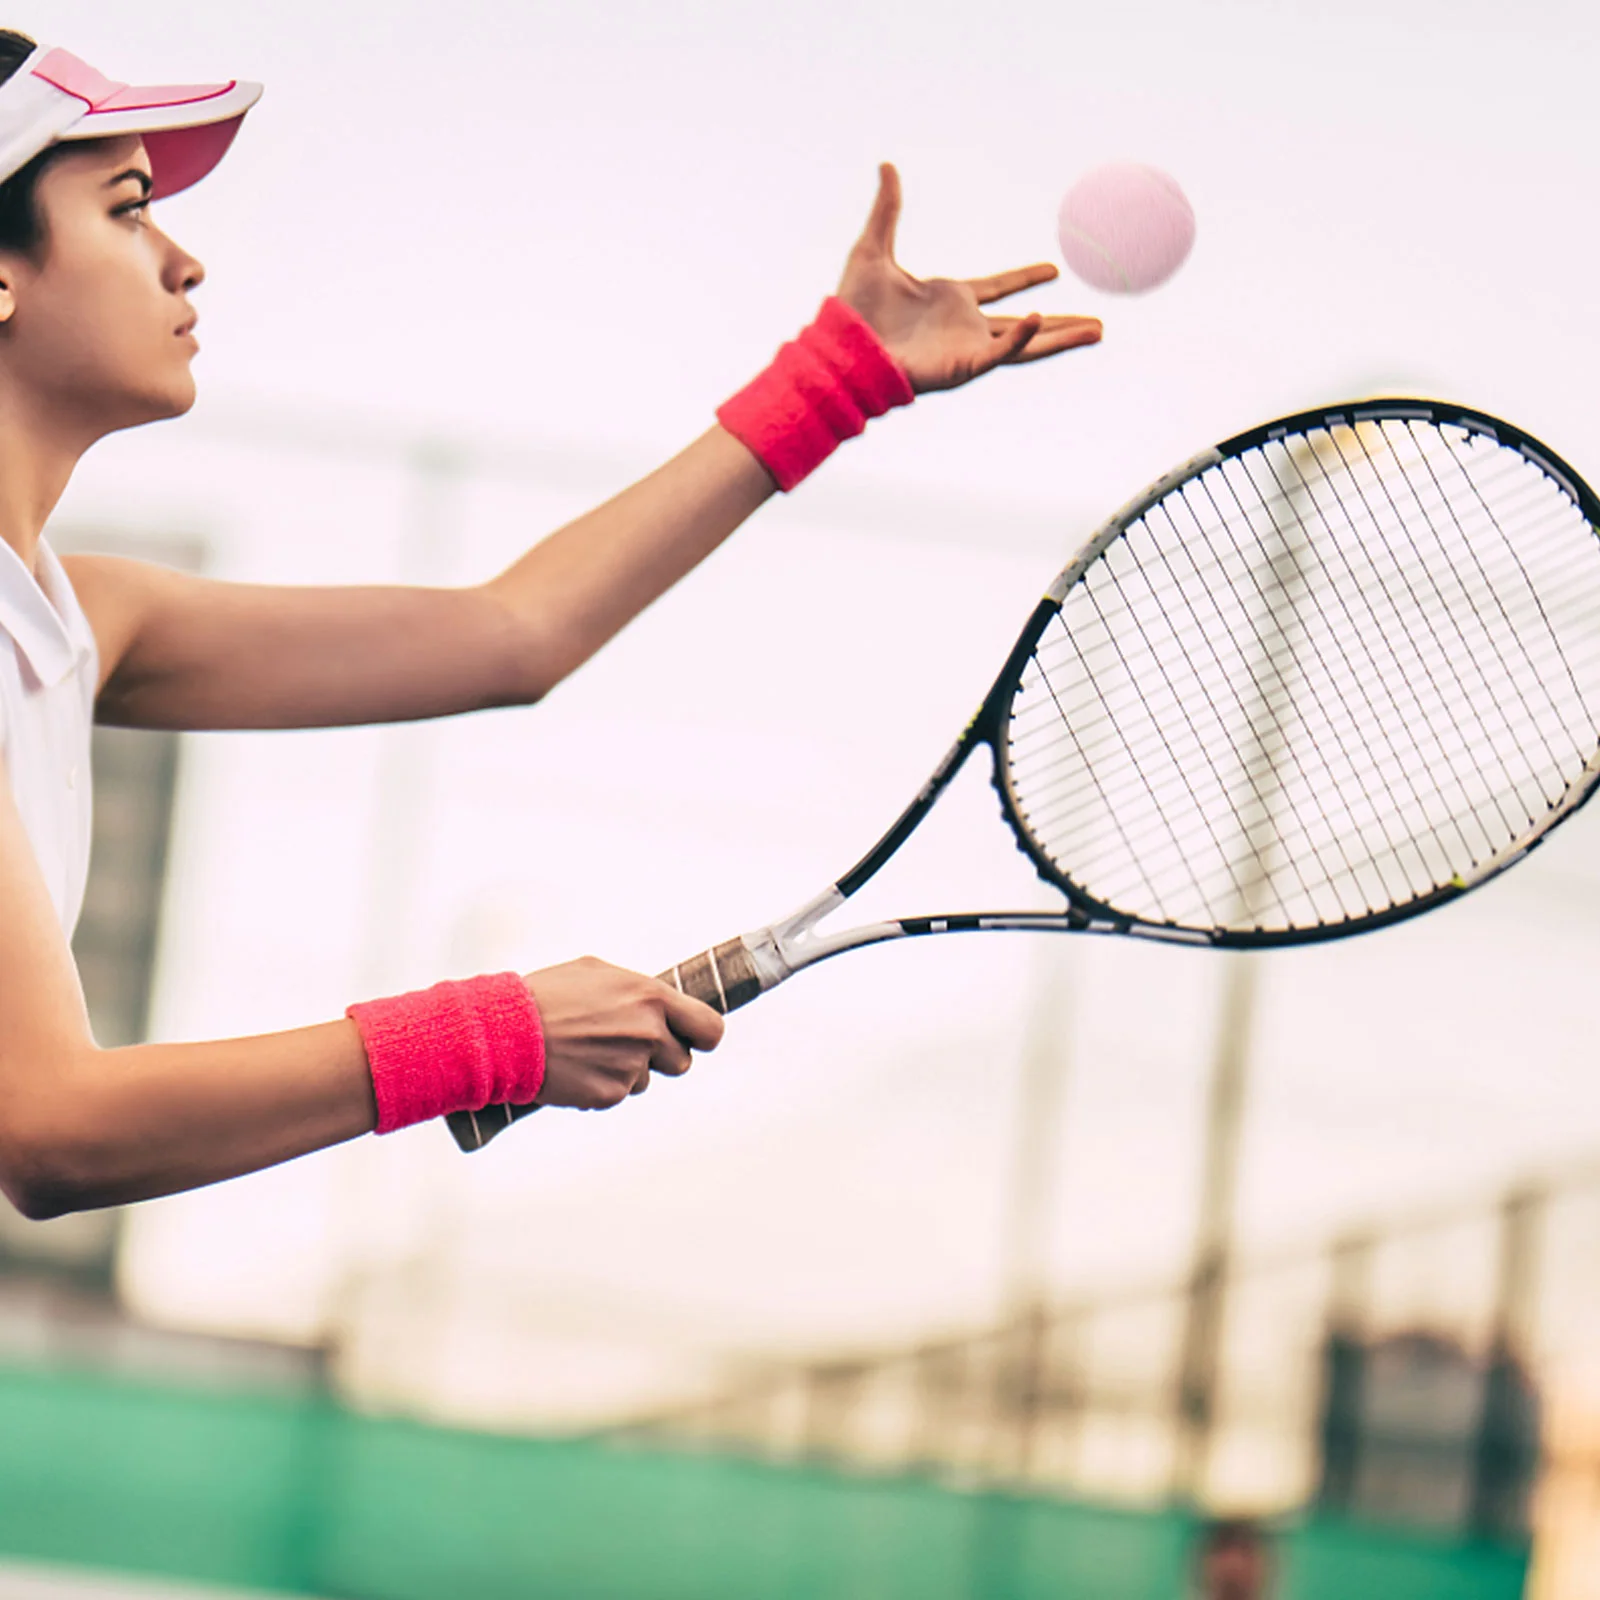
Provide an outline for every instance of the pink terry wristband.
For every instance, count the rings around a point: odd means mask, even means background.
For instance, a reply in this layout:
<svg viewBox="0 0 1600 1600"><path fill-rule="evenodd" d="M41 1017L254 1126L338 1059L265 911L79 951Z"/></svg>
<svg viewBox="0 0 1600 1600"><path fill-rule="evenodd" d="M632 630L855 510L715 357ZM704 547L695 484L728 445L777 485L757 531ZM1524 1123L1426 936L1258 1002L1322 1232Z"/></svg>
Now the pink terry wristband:
<svg viewBox="0 0 1600 1600"><path fill-rule="evenodd" d="M783 345L771 366L718 410L716 419L760 460L782 491L789 491L819 465L841 442L862 432L868 420L913 400L914 392L906 373L886 350L868 323L842 300L830 296L817 317L793 342Z"/></svg>
<svg viewBox="0 0 1600 1600"><path fill-rule="evenodd" d="M517 973L507 973L437 983L429 989L350 1006L345 1013L356 1022L367 1056L378 1106L377 1132L381 1134L458 1111L479 1110L490 1104L531 1104L544 1080L545 1058L541 1020L527 985Z"/></svg>

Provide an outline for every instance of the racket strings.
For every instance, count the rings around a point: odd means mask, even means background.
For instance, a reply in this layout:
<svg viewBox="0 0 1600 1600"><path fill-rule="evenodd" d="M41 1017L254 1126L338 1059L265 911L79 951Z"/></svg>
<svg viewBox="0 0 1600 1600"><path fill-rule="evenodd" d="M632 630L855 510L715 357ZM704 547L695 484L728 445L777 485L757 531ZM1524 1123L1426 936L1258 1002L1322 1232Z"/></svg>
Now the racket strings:
<svg viewBox="0 0 1600 1600"><path fill-rule="evenodd" d="M1600 649L1600 611L1572 614L1569 620L1572 628L1594 642L1588 650L1572 652L1562 659L1563 668L1575 675L1591 675ZM1020 752L1035 740L1052 737L1057 717L1053 708L1018 718L1013 728L1012 741L1014 748ZM1329 720L1336 733L1347 733L1364 740L1364 733L1347 708L1342 718L1329 713ZM1265 665L1281 677L1284 651L1272 647L1264 652ZM1060 714L1071 720L1086 708L1082 703L1060 707ZM1374 688L1370 676L1362 675L1358 662L1350 668L1363 687ZM1060 665L1056 657L1041 653L1047 669ZM1091 741L1084 741L1085 753L1096 754ZM1561 572L1556 577L1564 582L1568 574ZM1341 691L1338 696L1342 704L1347 699Z"/></svg>
<svg viewBox="0 0 1600 1600"><path fill-rule="evenodd" d="M1254 788L1250 804L1242 804L1218 785L1198 796L1207 803L1233 805L1241 828L1248 830L1260 823L1271 823L1285 842L1298 838L1312 849L1320 836L1331 851L1342 855L1344 837L1374 826L1391 848L1400 842L1389 819L1373 810L1369 790L1361 785L1361 798L1367 801L1366 814L1375 817L1369 825L1354 806L1324 806L1321 820L1327 825L1319 835L1310 831L1304 818L1281 803L1294 793L1287 778ZM1495 852L1495 839L1475 820L1474 806L1497 808L1509 822L1508 797L1486 789L1476 797L1469 797L1466 812L1454 812L1442 820L1431 817L1413 792L1413 808L1401 813L1409 824L1409 835L1429 835L1451 853L1463 849L1474 862ZM1082 805L1090 789L1059 785L1029 816L1030 825L1041 832L1049 830ZM1530 808L1522 795L1513 797L1522 813L1512 831L1519 833L1534 823L1537 812L1548 807ZM1118 834L1124 844L1148 846L1153 829L1131 835L1119 824ZM1184 848L1190 847L1197 835L1192 831L1175 836ZM1104 798L1106 792L1096 779L1093 791ZM1297 767L1295 778L1316 777Z"/></svg>
<svg viewBox="0 0 1600 1600"><path fill-rule="evenodd" d="M1401 905L1465 875L1527 836L1565 797L1595 749L1600 686L1600 544L1570 494L1532 459L1467 429L1398 418L1287 435L1207 470L1150 508L1088 569L1038 643L1012 703L1006 759L1021 824L1060 873L1099 901L1150 920L1209 928L1293 928L1361 918Z"/></svg>
<svg viewBox="0 0 1600 1600"><path fill-rule="evenodd" d="M1224 767L1233 763L1236 746L1214 749L1205 742L1171 675L1155 656L1160 671L1165 699L1179 708L1187 731L1205 764L1207 772L1228 803L1214 811L1224 817L1230 810L1237 816L1234 789L1240 780L1250 781L1248 768L1231 779L1224 775ZM1211 814L1197 803L1187 814L1200 820L1213 856L1221 855L1224 873L1241 905L1257 898L1265 881L1261 873L1250 870L1249 862L1235 864L1211 822ZM1202 678L1215 682L1222 663L1213 638L1202 629L1198 634L1200 647L1191 651L1176 627L1171 613L1158 594L1155 598L1163 625L1177 643L1189 676L1180 683ZM1151 786L1150 793L1161 813L1162 824L1189 869L1190 882L1197 882L1190 859L1192 834L1179 833L1179 825L1168 812L1159 790ZM1254 724L1253 713L1224 673L1221 678L1231 695L1234 709L1245 723ZM1162 734L1169 766L1175 764L1184 775L1189 799L1196 800L1187 762L1177 761L1175 750ZM1114 569L1108 569L1117 604L1127 604L1130 598ZM1097 620L1107 627L1107 619L1096 604ZM1259 784L1251 782L1255 800L1261 800ZM1260 730L1251 725L1251 735L1259 739ZM1256 710L1265 701L1258 699Z"/></svg>
<svg viewBox="0 0 1600 1600"><path fill-rule="evenodd" d="M1073 784L1073 765L1062 759L1035 776L1035 809L1031 816L1035 826L1048 826L1081 803L1082 787ZM1245 809L1220 780L1212 784L1203 798L1212 807L1232 808L1247 827L1270 820L1282 797L1288 793L1288 777L1282 773L1283 760L1269 765L1265 783L1258 779L1252 783L1256 815ZM1303 765L1299 746L1306 741L1296 739L1297 727L1280 724L1280 731L1296 776L1309 777ZM1346 813L1344 828L1334 828L1333 849L1341 855L1341 865L1347 868L1352 864L1340 852L1339 834L1355 824L1355 818ZM1264 694L1263 703L1275 717L1286 702ZM1129 753L1148 765L1151 748L1149 742ZM1178 840L1185 849L1190 848L1194 842L1191 834ZM1105 756L1103 742L1093 752L1098 759ZM1297 839L1309 844L1312 836L1301 833ZM1364 782L1361 786L1363 797L1372 800ZM1290 714L1294 715L1292 701L1286 703ZM1359 729L1352 723L1351 731L1359 736Z"/></svg>
<svg viewBox="0 0 1600 1600"><path fill-rule="evenodd" d="M1368 625L1372 638L1385 648L1382 664L1390 670L1377 673L1377 694L1372 694L1373 680L1352 661L1345 630L1336 617L1327 629L1340 653L1343 670L1368 691L1377 711L1400 720L1409 717L1434 764L1427 776L1436 783L1447 777L1459 783L1464 764L1468 769L1465 732L1450 710L1450 700L1438 696L1439 685L1427 645L1431 640L1436 655L1440 647L1438 632L1424 616L1428 638L1404 628L1405 608L1384 571L1368 562L1369 573L1378 583L1363 582L1348 557L1341 561L1342 573L1359 607L1359 614L1341 605L1343 625ZM1298 531L1307 533L1306 519L1293 506L1294 485L1286 484L1281 471L1274 471L1274 481L1288 501ZM1329 508L1316 498L1317 483L1307 480L1300 462L1290 455L1290 463L1296 470L1298 487L1313 497L1312 502L1325 517ZM1408 570L1411 562L1399 561L1395 570L1405 597L1414 608L1419 595ZM1445 712L1443 722L1429 715L1422 696L1427 689ZM1311 689L1318 713L1327 720L1327 707L1317 698L1315 682ZM1407 775L1412 800L1421 798L1416 778ZM1399 511L1391 494L1385 497L1398 522ZM1371 501L1363 491L1362 509L1372 512ZM1319 607L1321 623L1330 623L1329 611ZM1406 643L1410 650L1403 656L1396 648L1397 641ZM1332 679L1336 694L1340 688L1340 678Z"/></svg>
<svg viewBox="0 0 1600 1600"><path fill-rule="evenodd" d="M1599 649L1572 654L1564 658L1563 666L1576 672L1592 674ZM1364 730L1354 724L1353 714L1347 710L1342 720L1330 708L1328 714L1330 726L1364 742L1366 736ZM1052 730L1049 726L1037 724L1026 730L1026 740L1019 743L1048 739ZM1279 661L1268 659L1266 665L1276 672L1282 666ZM1358 679L1364 686L1373 687L1367 678ZM1085 753L1092 749L1091 741L1085 741ZM1348 706L1348 698L1342 695L1339 700ZM1590 625L1600 624L1600 617L1595 617ZM1064 713L1071 714L1067 707L1063 707ZM1379 685L1374 692L1382 691ZM1052 666L1060 664L1052 661Z"/></svg>
<svg viewBox="0 0 1600 1600"><path fill-rule="evenodd" d="M1382 485L1392 516L1384 525L1414 534L1419 525L1413 510L1422 512L1424 529L1433 537L1443 562L1424 562L1420 569L1433 603L1430 607L1412 579L1419 566L1415 559L1397 561L1396 566L1409 608L1387 594L1394 620L1404 625L1407 610L1422 621L1434 649L1419 648L1423 642L1415 634L1394 634L1416 640L1415 661L1429 683L1449 731L1458 736L1452 750L1458 764L1470 753L1459 737L1470 731L1457 719L1455 685L1448 684L1451 664L1436 618L1453 618L1468 649L1455 652L1454 663L1477 675L1479 726L1473 733L1488 732L1495 722L1502 739L1495 749L1517 748L1530 733L1544 759L1559 768L1559 759L1548 736L1549 712L1557 718L1563 744L1575 737L1559 706L1543 690L1545 671L1533 658L1533 647L1545 641L1555 648L1558 661L1565 665L1541 607L1536 629L1511 630L1512 661L1504 644L1505 634L1491 626L1496 611L1510 627L1501 596L1507 584L1505 575L1489 583L1477 546L1469 539L1462 546L1483 581L1475 598L1464 585L1460 569L1447 566L1450 554L1439 539L1437 514L1419 502L1402 510L1386 480ZM1496 685L1501 681L1513 682L1518 667L1525 669L1522 683L1536 691L1513 706ZM1593 741L1593 720L1580 698L1585 743ZM1446 596L1440 581L1441 570L1457 581L1454 591ZM1434 464L1423 454L1422 464L1441 491ZM1515 570L1519 587L1526 587L1526 569L1517 563ZM1486 671L1484 645L1494 657L1495 673ZM1515 561L1515 549L1503 539L1499 544ZM1582 524L1586 544L1593 548L1586 524ZM1475 741L1472 749L1481 755L1483 745ZM1413 538L1411 555L1420 554ZM1513 778L1502 767L1502 777Z"/></svg>
<svg viewBox="0 0 1600 1600"><path fill-rule="evenodd" d="M1266 647L1262 652L1266 664L1278 677L1277 698L1263 687L1258 678L1253 687L1261 694L1267 710L1276 715L1284 702L1282 697L1288 687L1283 676L1283 660L1292 658L1292 643L1284 631L1281 644ZM1370 757L1372 753L1366 742L1363 729L1349 708L1342 691L1338 691L1338 679L1333 679L1342 709L1341 717L1328 713L1328 721L1341 746L1345 746L1347 733L1360 743L1364 754ZM1020 746L1024 738L1032 738L1038 733L1040 725L1036 723L1015 737L1014 742ZM1062 707L1070 723L1081 715L1082 706ZM1076 636L1068 642L1069 648L1077 646L1080 642ZM1348 655L1341 652L1345 667L1350 667ZM1229 629L1235 643L1239 642L1230 622ZM1059 664L1047 655L1046 665ZM1148 750L1134 752L1142 758ZM1290 731L1280 726L1279 733L1286 733ZM1292 701L1288 701L1289 709L1293 712ZM1102 750L1094 750L1095 755L1103 754Z"/></svg>
<svg viewBox="0 0 1600 1600"><path fill-rule="evenodd" d="M1418 650L1413 666L1414 674L1423 680L1423 691L1430 687L1434 690L1434 704L1444 707L1444 719L1429 719L1426 724L1432 733L1435 747L1446 741L1453 747L1449 752L1451 770L1459 774L1463 726L1450 712L1451 701L1441 699L1428 650ZM1395 610L1397 587L1414 604L1419 598L1419 588L1412 581L1410 572L1402 565L1399 585L1384 583L1389 609ZM1478 687L1489 696L1484 708L1486 724L1488 706L1493 705L1503 713L1504 705L1494 693L1492 680L1485 679ZM1317 498L1317 504L1323 505L1322 497L1317 492L1320 486L1303 468L1299 477ZM1415 642L1425 643L1430 635L1438 645L1438 631L1425 622L1426 633L1418 632L1411 636ZM1362 488L1361 497L1367 510L1373 510L1371 497ZM1434 599L1441 598L1438 584L1429 582ZM1397 513L1393 493L1385 489L1385 496ZM1502 816L1511 817L1506 804L1498 801Z"/></svg>
<svg viewBox="0 0 1600 1600"><path fill-rule="evenodd" d="M1544 580L1555 588L1557 601L1566 590L1568 578L1581 578L1593 555L1586 550L1569 561L1549 564L1544 573ZM1600 649L1600 635L1593 626L1600 622L1600 606L1581 612L1568 612L1568 630ZM1539 620L1544 621L1547 602L1532 594L1508 601L1502 593L1495 598L1502 608L1519 604L1524 611L1531 611ZM1569 649L1563 660L1573 671L1586 662L1592 662L1592 653L1574 652ZM1035 713L1033 720L1038 729L1046 731L1054 724L1049 712ZM1021 725L1029 719L1025 716L1019 719L1015 742L1022 743L1028 736L1028 730ZM1508 614L1507 621L1520 628L1522 623ZM1547 528L1531 527L1529 533L1545 532ZM1563 515L1573 515L1571 507L1564 507ZM1546 517L1546 524L1554 521L1555 517ZM1215 529L1202 529L1207 535Z"/></svg>
<svg viewBox="0 0 1600 1600"><path fill-rule="evenodd" d="M1054 719L1047 715L1019 718L1013 732L1013 745L1019 752L1036 739L1050 736ZM1328 709L1329 722L1337 733L1351 732L1355 737L1364 739L1364 734L1348 708L1348 700L1335 679L1336 696L1345 709L1342 718ZM1281 684L1285 659L1292 656L1292 640L1263 648L1263 663L1276 674ZM1361 673L1359 663L1352 663L1337 630L1330 629L1345 665L1350 669L1360 686L1370 692L1381 689L1381 684L1375 684L1371 675ZM1084 709L1082 703L1062 705L1062 712L1070 721ZM1047 670L1059 665L1058 655L1041 653ZM1592 665L1593 652L1572 658L1579 665ZM1081 647L1081 635L1068 644L1068 648ZM1593 631L1586 628L1587 635L1593 637Z"/></svg>
<svg viewBox="0 0 1600 1600"><path fill-rule="evenodd" d="M1315 834L1278 815L1286 809L1276 802L1287 791L1281 761L1270 768L1270 786L1266 787L1251 773L1251 793L1247 803L1219 779L1207 797L1216 812L1232 816L1255 844L1255 833L1297 847L1286 859L1302 893L1309 889L1296 864L1301 855L1315 856L1326 868L1328 851L1339 858L1330 873L1349 872L1353 868L1340 840L1354 820L1339 828L1339 819L1323 814L1319 819L1324 826ZM1270 883L1270 875L1248 864L1225 871L1223 882L1214 877L1207 887L1213 893L1231 883L1241 901L1258 901ZM1202 812L1200 829L1177 834L1168 820L1164 826L1179 850L1192 854L1208 842L1215 850L1222 845ZM1293 759L1294 776L1305 778L1299 759ZM1060 816L1066 807L1058 805L1053 815ZM1270 707L1271 701L1263 696L1263 703Z"/></svg>
<svg viewBox="0 0 1600 1600"><path fill-rule="evenodd" d="M1177 817L1183 816L1182 799L1190 802L1189 815L1199 817L1204 826L1209 814L1196 795L1189 762L1178 760L1164 722L1153 723L1161 748L1161 766L1167 775L1176 775L1183 790L1171 805L1153 785L1146 788L1154 815L1193 887L1205 897L1193 864L1196 853L1186 850ZM1155 657L1165 698L1179 712L1192 745L1205 763L1208 774L1215 781L1222 782L1215 760L1195 725L1188 706L1177 693L1165 663ZM1240 895L1245 891L1230 862L1224 859L1223 869ZM1119 722L1113 724L1125 756L1131 754L1127 733ZM1124 667L1127 661L1117 643L1117 634L1107 629L1105 635ZM1178 644L1184 658L1183 666L1194 671L1194 659ZM1096 617L1104 627L1105 619L1096 602ZM1215 847L1221 844L1212 833L1210 841ZM1116 574L1110 573L1110 583L1117 585ZM1119 591L1118 602L1126 599Z"/></svg>
<svg viewBox="0 0 1600 1600"><path fill-rule="evenodd" d="M1294 711L1291 683L1297 645L1322 655L1299 620L1297 607L1304 589L1301 567L1304 551L1286 543L1278 553L1271 552L1252 529L1255 556L1246 568L1251 590L1260 607L1257 613L1272 630L1255 635L1254 661L1246 657L1250 672L1247 697L1234 686L1234 702L1247 735L1246 749L1252 752L1244 771L1255 807L1271 836L1272 811L1285 790L1276 778L1286 762L1292 774L1303 781L1310 775L1280 710ZM1182 556L1190 574L1204 581L1170 506L1160 508ZM1211 556L1218 553L1213 535L1221 517L1221 506L1207 488L1206 497L1215 520L1197 522ZM1301 722L1307 736L1299 741L1325 770L1328 765L1315 738ZM1246 874L1257 897L1268 882L1268 875L1258 869ZM1335 833L1331 850L1339 857L1335 871L1352 869ZM1308 888L1296 865L1297 852L1284 857L1302 893ZM1325 854L1307 834L1311 855L1326 869ZM1324 717L1344 753L1340 729L1324 708ZM1246 646L1230 624L1230 643L1237 649ZM1275 684L1265 683L1259 665L1270 669ZM1271 590L1261 582L1261 573L1270 574ZM1324 815L1318 819L1331 829L1332 819ZM1263 764L1269 787L1262 788ZM1359 735L1359 724L1352 722L1351 731Z"/></svg>
<svg viewBox="0 0 1600 1600"><path fill-rule="evenodd" d="M1425 529L1444 555L1443 566L1425 561L1419 565L1434 602L1432 607L1420 601L1411 579L1417 563L1399 563L1396 568L1417 616L1421 618L1436 648L1442 647L1434 616L1452 616L1479 625L1475 632L1489 647L1501 672L1509 674L1512 670L1495 629L1487 625L1496 609L1504 619L1504 608L1495 585L1488 584L1474 540L1464 540L1461 547L1484 582L1489 614L1469 602L1460 568L1452 565L1439 537L1438 512L1422 504L1408 480L1405 487L1411 491L1411 503L1403 510L1395 500L1395 489L1384 475L1374 470L1355 479L1365 507L1372 513L1364 483L1377 482L1393 518L1373 517L1377 526L1402 529L1411 537L1413 555L1417 553L1416 534ZM1478 672L1479 684L1507 727L1512 724L1506 704L1494 687L1494 677L1486 671L1481 651L1468 651L1463 660ZM1421 463L1447 507L1449 501L1426 450L1418 452ZM1469 606L1462 610L1453 594L1448 601L1441 590L1441 577L1452 580ZM1377 467L1358 430L1350 431L1370 468ZM1523 636L1513 632L1513 642L1522 640L1524 664L1530 664ZM1432 680L1432 669L1425 654L1419 652L1419 660ZM1515 549L1502 541L1501 547L1515 560ZM1442 703L1449 715L1453 697L1446 697ZM1544 754L1551 759L1555 753L1545 744ZM1482 509L1482 495L1476 495L1476 504ZM1470 493L1471 479L1462 475ZM1542 682L1536 674L1532 681L1536 687ZM1516 709L1525 713L1529 708L1525 703ZM1518 571L1525 579L1526 571L1518 563ZM1326 469L1318 462L1326 481ZM1422 514L1420 525L1414 512Z"/></svg>
<svg viewBox="0 0 1600 1600"><path fill-rule="evenodd" d="M1478 687L1488 698L1479 706L1484 712L1485 726L1492 720L1487 713L1491 705L1501 713L1500 721L1505 722L1505 701L1494 692L1493 680L1486 678L1480 681ZM1450 732L1458 735L1461 731L1461 723L1449 715L1450 701L1442 701L1446 714L1443 726L1448 727ZM1410 574L1402 571L1403 587L1409 591L1409 596L1414 602L1418 597L1419 590L1410 580ZM1421 655L1422 674L1423 678L1432 678L1432 673L1425 651ZM1306 471L1302 470L1300 476L1314 493L1319 487ZM1436 739L1442 739L1447 736L1436 718L1431 725L1435 731ZM1362 497L1370 511L1371 498L1363 489ZM1439 598L1439 585L1431 584L1435 597ZM1502 815L1510 815L1506 806L1503 802L1501 808ZM1392 601L1395 586L1385 586L1389 588ZM1481 659L1479 653L1474 651L1472 659ZM1545 739L1544 743L1547 754L1549 749L1549 742ZM1502 667L1504 663L1504 652L1498 652L1502 658ZM1434 636L1437 640L1437 630L1430 629ZM1394 497L1391 492L1387 497L1392 501ZM1452 740L1459 749L1459 740ZM1421 639L1421 633L1413 636ZM1494 641L1490 640L1491 647L1494 648ZM1535 721L1533 726L1537 727L1539 722ZM1547 793L1545 800L1551 798ZM1437 682L1433 686L1437 691ZM1319 495L1318 504L1322 503Z"/></svg>
<svg viewBox="0 0 1600 1600"><path fill-rule="evenodd" d="M1520 798L1520 817L1512 818L1505 798L1498 795L1486 784L1480 784L1478 793L1466 795L1470 802L1500 806L1502 814L1508 821L1514 820L1519 827L1532 822L1534 813L1526 796ZM1480 854L1492 848L1492 841L1480 832L1475 838L1468 839L1461 833L1459 823L1453 823L1457 834L1457 842L1466 843L1469 853ZM1035 821L1050 822L1055 814L1076 802L1078 796L1069 789L1059 800L1054 811L1043 815L1035 814ZM1339 744L1345 745L1344 735L1348 731L1360 737L1360 726L1346 720L1346 727L1339 727L1335 718L1335 732L1339 734ZM1541 811L1558 796L1546 793L1536 797L1535 803ZM1266 698L1268 709L1276 715L1284 701L1269 694ZM1258 788L1259 798L1269 803L1275 798L1272 788ZM1372 798L1370 789L1364 782L1360 787L1368 801ZM1285 727L1283 731L1292 741L1297 730ZM1385 830L1391 847L1395 842L1392 830ZM1074 708L1065 708L1070 722L1075 714ZM1430 829L1431 825L1424 816L1420 825L1425 829ZM1148 751L1137 751L1142 758ZM1283 831L1286 835L1291 830L1286 826ZM1268 652L1274 659L1277 652ZM1288 844L1291 840L1286 838L1284 842ZM1356 771L1359 778L1360 767Z"/></svg>

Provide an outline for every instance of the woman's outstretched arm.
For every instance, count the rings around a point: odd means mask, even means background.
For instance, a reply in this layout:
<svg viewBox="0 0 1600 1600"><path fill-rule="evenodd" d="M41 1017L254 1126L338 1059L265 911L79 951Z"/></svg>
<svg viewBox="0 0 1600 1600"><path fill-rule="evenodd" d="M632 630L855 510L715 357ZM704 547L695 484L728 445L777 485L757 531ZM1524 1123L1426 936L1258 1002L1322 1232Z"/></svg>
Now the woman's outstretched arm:
<svg viewBox="0 0 1600 1600"><path fill-rule="evenodd" d="M535 544L511 568L480 585L456 589L389 587L297 588L228 584L105 557L70 557L67 566L101 645L102 719L137 726L192 729L325 726L430 717L539 699L715 549L776 491L775 474L743 435L718 424L646 478ZM1098 320L1072 316L994 316L983 308L1055 278L1056 268L1042 263L971 280L915 279L893 260L900 201L898 176L886 165L867 227L851 252L836 295L890 359L905 395L959 387L1001 366L1041 360L1100 339Z"/></svg>

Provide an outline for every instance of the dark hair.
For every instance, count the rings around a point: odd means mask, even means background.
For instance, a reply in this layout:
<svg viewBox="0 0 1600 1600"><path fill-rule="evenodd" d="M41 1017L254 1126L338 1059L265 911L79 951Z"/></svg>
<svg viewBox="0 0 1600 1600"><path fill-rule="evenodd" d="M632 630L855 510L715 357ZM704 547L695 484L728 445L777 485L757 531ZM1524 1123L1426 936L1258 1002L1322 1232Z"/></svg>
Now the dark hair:
<svg viewBox="0 0 1600 1600"><path fill-rule="evenodd" d="M36 203L36 188L42 175L63 150L58 142L49 146L9 177L0 182L0 250L29 254L38 251L43 242L43 227ZM0 28L0 85L12 78L36 48L35 41L20 32Z"/></svg>

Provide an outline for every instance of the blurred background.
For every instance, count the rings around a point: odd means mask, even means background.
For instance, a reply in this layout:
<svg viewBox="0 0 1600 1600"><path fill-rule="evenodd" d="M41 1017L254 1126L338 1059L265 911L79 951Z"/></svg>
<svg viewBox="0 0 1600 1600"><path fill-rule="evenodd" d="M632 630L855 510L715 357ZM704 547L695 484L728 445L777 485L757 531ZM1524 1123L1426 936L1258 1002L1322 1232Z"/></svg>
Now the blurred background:
<svg viewBox="0 0 1600 1600"><path fill-rule="evenodd" d="M217 176L164 206L161 223L204 260L199 405L186 420L106 442L84 463L52 526L58 548L116 550L248 581L471 583L682 447L830 291L888 157L906 184L900 259L917 274L962 276L1053 256L1059 194L1099 161L1136 158L1174 173L1199 216L1195 255L1166 290L1119 302L1063 281L1026 302L1104 316L1105 344L897 412L752 526L544 705L430 726L289 734L98 737L95 868L77 950L101 1042L238 1035L337 1016L351 1000L485 969L530 969L588 952L649 971L791 907L852 861L943 753L1039 591L1092 526L1175 460L1275 412L1382 391L1434 393L1514 418L1593 476L1600 468L1593 402L1597 15L1573 3L1218 0L1040 8L988 17L934 0L830 0L789 8L722 0L232 6L44 0L3 20L138 83L259 77L268 90ZM1592 1002L1600 947L1600 813L1458 908L1349 944L1249 959L1073 940L934 940L818 968L746 1014L694 1075L606 1116L542 1115L469 1161L430 1126L154 1205L30 1225L0 1208L0 1596L274 1592L371 1597L1246 1596L1580 1600L1600 1594L1600 1101ZM976 772L874 902L915 913L1031 897Z"/></svg>

